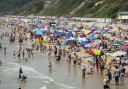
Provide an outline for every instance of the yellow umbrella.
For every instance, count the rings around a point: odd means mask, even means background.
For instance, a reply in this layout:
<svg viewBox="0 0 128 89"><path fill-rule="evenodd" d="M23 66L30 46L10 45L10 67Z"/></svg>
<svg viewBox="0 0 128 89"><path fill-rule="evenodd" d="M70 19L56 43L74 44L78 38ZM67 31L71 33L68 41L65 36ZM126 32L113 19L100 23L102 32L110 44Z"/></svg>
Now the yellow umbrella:
<svg viewBox="0 0 128 89"><path fill-rule="evenodd" d="M97 49L95 49L94 52L95 55L100 55L101 53L101 51Z"/></svg>
<svg viewBox="0 0 128 89"><path fill-rule="evenodd" d="M90 30L84 30L84 34L87 35L92 31Z"/></svg>
<svg viewBox="0 0 128 89"><path fill-rule="evenodd" d="M38 40L39 43L48 43L48 41L46 40Z"/></svg>

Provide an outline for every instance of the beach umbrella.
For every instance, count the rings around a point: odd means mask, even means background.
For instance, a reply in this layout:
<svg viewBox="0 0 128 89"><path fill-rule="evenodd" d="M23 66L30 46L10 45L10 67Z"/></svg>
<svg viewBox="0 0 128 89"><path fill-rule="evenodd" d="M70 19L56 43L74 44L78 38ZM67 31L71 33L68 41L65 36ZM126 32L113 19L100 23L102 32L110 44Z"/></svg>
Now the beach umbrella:
<svg viewBox="0 0 128 89"><path fill-rule="evenodd" d="M38 43L48 43L48 41L46 40L38 40Z"/></svg>
<svg viewBox="0 0 128 89"><path fill-rule="evenodd" d="M119 41L115 41L112 45L117 46L121 46L122 44L123 43Z"/></svg>
<svg viewBox="0 0 128 89"><path fill-rule="evenodd" d="M78 41L81 42L83 41L83 38L79 37L81 38L78 38Z"/></svg>
<svg viewBox="0 0 128 89"><path fill-rule="evenodd" d="M95 52L91 49L90 48L87 52L88 54L93 55L94 53Z"/></svg>
<svg viewBox="0 0 128 89"><path fill-rule="evenodd" d="M34 30L36 33L37 34L43 34L42 30L39 28L35 28Z"/></svg>
<svg viewBox="0 0 128 89"><path fill-rule="evenodd" d="M104 37L109 38L112 36L109 34L103 34Z"/></svg>
<svg viewBox="0 0 128 89"><path fill-rule="evenodd" d="M86 37L86 35L84 34L80 34L80 37Z"/></svg>
<svg viewBox="0 0 128 89"><path fill-rule="evenodd" d="M73 36L72 32L69 32L65 35L68 37L73 37Z"/></svg>
<svg viewBox="0 0 128 89"><path fill-rule="evenodd" d="M94 35L93 33L89 35L88 38L91 39L95 39L95 33Z"/></svg>
<svg viewBox="0 0 128 89"><path fill-rule="evenodd" d="M100 39L96 39L94 42L96 44L98 44L102 41Z"/></svg>
<svg viewBox="0 0 128 89"><path fill-rule="evenodd" d="M124 49L128 49L128 45L123 45L119 48Z"/></svg>
<svg viewBox="0 0 128 89"><path fill-rule="evenodd" d="M88 40L84 37L83 36L82 41L86 41Z"/></svg>
<svg viewBox="0 0 128 89"><path fill-rule="evenodd" d="M84 46L89 43L87 41L83 41L80 43L83 47Z"/></svg>
<svg viewBox="0 0 128 89"><path fill-rule="evenodd" d="M101 50L95 49L93 51L95 55L99 56L101 54Z"/></svg>
<svg viewBox="0 0 128 89"><path fill-rule="evenodd" d="M97 31L92 32L95 34L101 34L103 32L101 30L97 30Z"/></svg>
<svg viewBox="0 0 128 89"><path fill-rule="evenodd" d="M42 34L43 34L42 30L39 28L35 28L34 30L36 34L35 37L38 38L42 38Z"/></svg>
<svg viewBox="0 0 128 89"><path fill-rule="evenodd" d="M122 51L118 51L116 52L111 54L111 56L115 57L125 55L127 53Z"/></svg>
<svg viewBox="0 0 128 89"><path fill-rule="evenodd" d="M84 34L87 35L92 31L90 30L84 30Z"/></svg>
<svg viewBox="0 0 128 89"><path fill-rule="evenodd" d="M97 27L96 26L92 26L91 29L92 30L97 30Z"/></svg>
<svg viewBox="0 0 128 89"><path fill-rule="evenodd" d="M92 43L88 43L90 44L86 44L85 47L93 47L95 45Z"/></svg>

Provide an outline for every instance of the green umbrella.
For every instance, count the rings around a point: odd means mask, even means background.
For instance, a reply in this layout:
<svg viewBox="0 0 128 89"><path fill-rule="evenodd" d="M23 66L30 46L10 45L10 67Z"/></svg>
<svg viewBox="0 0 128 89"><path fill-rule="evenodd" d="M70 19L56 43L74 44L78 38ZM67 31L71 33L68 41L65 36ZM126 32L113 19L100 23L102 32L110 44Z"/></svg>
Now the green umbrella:
<svg viewBox="0 0 128 89"><path fill-rule="evenodd" d="M116 41L111 45L118 46L122 45L122 42L118 41Z"/></svg>

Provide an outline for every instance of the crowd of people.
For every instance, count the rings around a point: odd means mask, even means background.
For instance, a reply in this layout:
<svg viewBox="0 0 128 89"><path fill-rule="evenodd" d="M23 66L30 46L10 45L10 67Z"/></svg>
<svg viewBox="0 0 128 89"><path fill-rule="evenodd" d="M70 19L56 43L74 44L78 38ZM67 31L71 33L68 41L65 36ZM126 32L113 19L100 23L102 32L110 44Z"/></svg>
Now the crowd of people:
<svg viewBox="0 0 128 89"><path fill-rule="evenodd" d="M16 62L21 61L21 59L27 61L29 58L34 56L34 52L39 52L45 54L47 54L50 61L48 66L49 70L52 70L53 66L52 67L52 62L51 60L55 58L56 60L56 62L61 62L59 61L64 60L70 65L72 65L77 66L75 65L81 66L82 70L82 76L84 79L86 75L92 75L95 73L95 69L101 72L101 76L103 73L105 76L103 82L104 80L104 89L110 89L109 84L111 84L112 78L114 78L115 82L116 85L123 84L124 84L127 74L125 66L127 66L127 64L121 61L122 59L122 57L120 57L120 62L116 62L118 61L114 59L110 60L112 61L108 64L110 65L107 65L108 59L107 61L108 56L106 53L106 52L110 52L114 50L120 50L120 47L116 45L117 46L113 46L109 45L110 43L111 45L114 40L115 39L109 39L100 35L100 42L97 44L92 44L94 45L90 47L86 47L84 41L80 42L76 40L78 37L84 34L77 35L79 34L76 32L73 34L69 34L73 36L69 36L72 37L76 38L74 39L69 39L65 41L65 40L63 39L67 37L65 31L68 30L63 28L61 29L64 33L63 34L59 33L58 36L56 33L55 36L52 32L48 31L44 32L40 38L40 34L36 34L36 32L35 30L40 22L37 24L36 22L36 25L34 24L28 28L19 27L21 26L18 24L15 25L13 30L9 33L10 32L2 33L0 36L2 40L4 36L5 37L8 37L11 44L17 41L18 42L20 47L19 48L18 50L14 50L13 57L15 60L16 58ZM22 67L19 70L19 80L23 81L22 82L26 81L27 77L23 72ZM5 55L7 54L7 48L0 43L0 51L3 50ZM22 44L28 41L29 41L30 41L31 44L30 47L26 48L22 47ZM48 24L49 28L48 29L54 28L56 27L52 26L50 22ZM49 39L47 42L44 42L45 36L47 35ZM85 56L85 54L89 55L91 60L85 60L87 56ZM93 39L88 39L87 37L88 42L93 41L95 40ZM108 40L112 42L107 42L104 40L108 39ZM126 49L126 54L128 54L128 49ZM127 36L123 39L128 40ZM128 55L125 55L126 59L127 59ZM95 53L93 49L97 49L99 50L95 50ZM0 66L2 63L2 61L0 61ZM82 28L86 28L88 27L84 27ZM29 33L29 38L28 36ZM87 35L86 33L86 35L85 38Z"/></svg>

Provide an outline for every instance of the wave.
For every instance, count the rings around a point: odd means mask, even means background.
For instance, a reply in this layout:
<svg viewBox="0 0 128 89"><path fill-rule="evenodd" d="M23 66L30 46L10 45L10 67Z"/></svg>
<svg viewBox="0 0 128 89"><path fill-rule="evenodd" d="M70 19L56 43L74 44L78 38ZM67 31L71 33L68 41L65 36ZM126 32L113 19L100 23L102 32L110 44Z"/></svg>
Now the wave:
<svg viewBox="0 0 128 89"><path fill-rule="evenodd" d="M16 73L12 75L17 75L19 71L19 68L22 67L24 74L28 76L29 79L41 79L42 81L45 85L44 85L39 89L47 89L48 86L52 86L53 85L59 87L56 89L77 89L74 87L70 86L56 82L51 78L44 75L38 72L33 68L28 66L17 64L19 63L13 63L7 62L6 61L5 66L2 67L2 70L0 67L0 71L4 72L8 72L5 74L10 73Z"/></svg>

